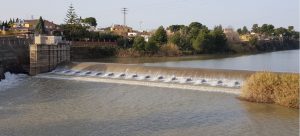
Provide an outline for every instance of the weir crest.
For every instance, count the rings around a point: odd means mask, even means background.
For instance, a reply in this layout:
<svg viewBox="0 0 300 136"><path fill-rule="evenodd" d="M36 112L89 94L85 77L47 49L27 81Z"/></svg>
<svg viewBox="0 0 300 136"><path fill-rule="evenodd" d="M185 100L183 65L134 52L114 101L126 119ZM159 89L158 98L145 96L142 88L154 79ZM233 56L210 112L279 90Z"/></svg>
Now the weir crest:
<svg viewBox="0 0 300 136"><path fill-rule="evenodd" d="M157 82L174 84L181 85L205 86L209 86L230 88L234 88L238 89L243 83L244 79L254 73L250 71L223 70L198 69L186 68L176 68L156 67L152 67L140 65L126 64L120 64L98 63L89 63L71 63L57 68L49 74L64 76L79 77L99 78L106 79L112 79L136 81L151 82L157 83Z"/></svg>

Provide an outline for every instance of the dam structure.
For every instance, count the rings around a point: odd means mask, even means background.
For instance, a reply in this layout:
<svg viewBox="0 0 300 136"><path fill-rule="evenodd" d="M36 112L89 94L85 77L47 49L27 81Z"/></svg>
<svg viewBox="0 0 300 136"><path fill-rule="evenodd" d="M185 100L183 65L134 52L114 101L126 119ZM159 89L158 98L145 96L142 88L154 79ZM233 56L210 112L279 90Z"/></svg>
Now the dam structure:
<svg viewBox="0 0 300 136"><path fill-rule="evenodd" d="M36 75L42 73L51 71L56 68L57 65L65 62L69 62L70 60L70 47L67 43L63 42L62 41L61 37L53 36L36 36L35 39L35 44L31 44L29 48L30 54L30 67L29 74L32 75Z"/></svg>
<svg viewBox="0 0 300 136"><path fill-rule="evenodd" d="M65 62L70 62L70 45L66 42L64 42L60 36L44 36L40 35L33 38L4 37L0 37L0 80L6 78L4 73L8 72L13 73L23 73L31 75L37 75L37 74L51 71L56 68L56 66Z"/></svg>
<svg viewBox="0 0 300 136"><path fill-rule="evenodd" d="M193 68L177 68L157 67L145 66L137 64L124 64L102 63L83 62L79 63L74 62L65 65L61 65L51 72L43 74L38 75L35 77L44 78L56 78L68 80L73 80L95 82L115 83L122 84L137 85L157 87L172 88L185 89L205 91L211 91L224 92L236 94L240 93L240 88L242 85L244 80L255 72L249 71L227 70L216 70Z"/></svg>
<svg viewBox="0 0 300 136"><path fill-rule="evenodd" d="M176 68L168 67L146 66L139 64L116 64L112 63L72 62L71 64L71 45L62 41L61 37L49 36L40 36L35 36L34 42L23 39L5 39L0 44L3 51L0 61L0 79L2 78L5 72L17 69L17 72L21 70L36 78L57 78L67 80L73 80L95 82L113 83L145 86L171 88L185 89L205 91L210 91L225 92L239 94L240 92L240 88L243 84L244 80L254 73L253 71L233 70L224 70L196 68Z"/></svg>

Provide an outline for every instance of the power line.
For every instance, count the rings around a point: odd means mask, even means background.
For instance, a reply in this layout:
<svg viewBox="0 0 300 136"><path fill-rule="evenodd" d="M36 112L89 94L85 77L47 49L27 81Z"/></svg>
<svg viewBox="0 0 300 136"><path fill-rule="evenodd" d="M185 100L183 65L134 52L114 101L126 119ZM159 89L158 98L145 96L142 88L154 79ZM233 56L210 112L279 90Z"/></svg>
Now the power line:
<svg viewBox="0 0 300 136"><path fill-rule="evenodd" d="M128 11L128 8L122 8L122 10L121 10L124 16L124 26L126 26L126 15Z"/></svg>

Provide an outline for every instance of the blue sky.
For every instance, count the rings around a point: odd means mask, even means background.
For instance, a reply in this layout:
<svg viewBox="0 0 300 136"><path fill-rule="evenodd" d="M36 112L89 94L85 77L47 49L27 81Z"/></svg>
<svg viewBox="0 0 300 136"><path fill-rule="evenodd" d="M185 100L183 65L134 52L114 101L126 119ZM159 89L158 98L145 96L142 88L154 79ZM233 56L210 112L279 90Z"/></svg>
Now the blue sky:
<svg viewBox="0 0 300 136"><path fill-rule="evenodd" d="M36 18L40 16L48 20L52 20L58 24L63 23L68 7L72 2L76 10L77 14L83 17L87 17L91 16L96 18L100 27L105 27L114 24L122 24L123 20L123 16L120 9L126 6L129 10L126 23L136 29L141 29L148 30L156 28L161 25L166 26L173 24L183 24L187 25L191 22L196 21L206 25L210 28L220 24L226 27L231 26L235 28L241 27L245 25L250 27L255 23L261 24L266 23L274 24L275 27L293 25L299 31L299 0L25 0L17 0L13 1L9 0L0 0L0 20L8 19L12 17L17 17L25 19L30 19L32 15ZM141 26L139 22L143 22Z"/></svg>

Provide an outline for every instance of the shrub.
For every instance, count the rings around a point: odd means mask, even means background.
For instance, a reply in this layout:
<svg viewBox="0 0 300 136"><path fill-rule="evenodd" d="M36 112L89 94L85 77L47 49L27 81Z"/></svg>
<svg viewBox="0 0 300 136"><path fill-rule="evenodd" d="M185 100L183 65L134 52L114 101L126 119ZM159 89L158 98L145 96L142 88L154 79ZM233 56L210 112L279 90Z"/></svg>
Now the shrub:
<svg viewBox="0 0 300 136"><path fill-rule="evenodd" d="M144 51L145 49L145 47L146 43L144 38L140 36L139 36L134 39L133 48L138 51Z"/></svg>
<svg viewBox="0 0 300 136"><path fill-rule="evenodd" d="M178 56L182 54L177 45L171 43L167 43L169 44L163 45L161 46L160 49L159 53L165 56Z"/></svg>
<svg viewBox="0 0 300 136"><path fill-rule="evenodd" d="M295 108L299 108L299 75L295 74L278 74L267 72L260 72L262 73L257 73L249 77L246 81L242 88L242 92L240 97L243 99L254 102L267 103L274 103L285 106Z"/></svg>
<svg viewBox="0 0 300 136"><path fill-rule="evenodd" d="M281 76L281 82L274 92L274 102L280 105L295 108L299 108L299 75L293 74L286 74Z"/></svg>
<svg viewBox="0 0 300 136"><path fill-rule="evenodd" d="M146 51L149 52L153 53L157 53L157 52L159 49L155 42L154 42L150 40L150 41L146 43L145 48Z"/></svg>
<svg viewBox="0 0 300 136"><path fill-rule="evenodd" d="M117 55L115 56L120 57L140 57L141 56L141 52L136 50L132 48L126 49L121 49L123 48L119 49L117 52Z"/></svg>

